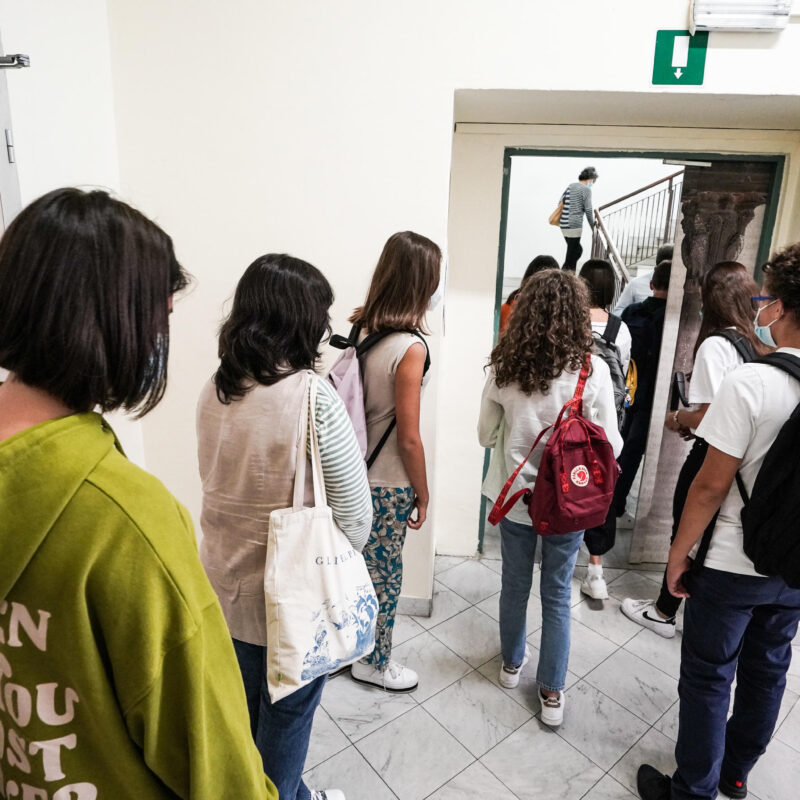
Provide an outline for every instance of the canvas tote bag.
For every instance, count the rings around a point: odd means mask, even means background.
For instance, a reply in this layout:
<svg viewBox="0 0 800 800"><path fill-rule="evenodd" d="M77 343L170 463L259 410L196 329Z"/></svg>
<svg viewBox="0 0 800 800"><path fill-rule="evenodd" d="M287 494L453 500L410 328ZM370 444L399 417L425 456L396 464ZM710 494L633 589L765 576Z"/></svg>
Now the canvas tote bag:
<svg viewBox="0 0 800 800"><path fill-rule="evenodd" d="M270 515L265 576L265 594L267 625L267 681L270 698L274 703L317 678L368 655L374 649L378 602L363 556L356 551L336 524L327 503L314 418L318 377L310 375L300 420L293 503L291 508L275 510ZM310 436L314 507L303 508L306 464L305 449Z"/></svg>

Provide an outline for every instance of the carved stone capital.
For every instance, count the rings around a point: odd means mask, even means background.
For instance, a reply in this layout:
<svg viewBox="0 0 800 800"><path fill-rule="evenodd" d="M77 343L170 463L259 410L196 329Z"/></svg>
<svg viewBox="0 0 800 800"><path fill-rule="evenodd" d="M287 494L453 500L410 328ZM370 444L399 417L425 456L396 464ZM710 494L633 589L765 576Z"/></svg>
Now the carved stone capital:
<svg viewBox="0 0 800 800"><path fill-rule="evenodd" d="M684 235L681 247L682 259L687 268L688 277L699 281L712 265L719 262L736 260L743 249L745 230L754 217L755 208L766 203L766 193L750 191L735 192L697 191L682 200L682 218L681 223Z"/></svg>

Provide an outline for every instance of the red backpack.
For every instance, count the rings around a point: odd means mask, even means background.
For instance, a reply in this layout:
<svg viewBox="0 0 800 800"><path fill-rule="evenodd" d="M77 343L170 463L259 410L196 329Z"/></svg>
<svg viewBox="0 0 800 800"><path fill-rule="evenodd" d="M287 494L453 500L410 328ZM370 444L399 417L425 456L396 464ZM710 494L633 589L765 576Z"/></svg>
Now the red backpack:
<svg viewBox="0 0 800 800"><path fill-rule="evenodd" d="M612 501L615 486L620 470L603 429L582 416L582 398L591 363L589 355L580 373L575 394L562 408L554 425L546 427L537 437L527 456L506 482L488 518L491 524L496 525L504 518L521 497L526 502L535 532L541 535L558 535L600 526L605 520ZM527 488L517 492L506 501L506 497L515 480L546 432L552 428L552 433L546 444L533 489Z"/></svg>

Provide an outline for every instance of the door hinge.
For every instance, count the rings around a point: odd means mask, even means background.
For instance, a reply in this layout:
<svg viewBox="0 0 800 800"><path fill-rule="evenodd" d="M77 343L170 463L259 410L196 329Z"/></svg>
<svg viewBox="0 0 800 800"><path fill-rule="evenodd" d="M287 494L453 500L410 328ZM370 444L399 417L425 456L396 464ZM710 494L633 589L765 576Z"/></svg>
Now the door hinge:
<svg viewBox="0 0 800 800"><path fill-rule="evenodd" d="M15 150L14 145L13 134L10 129L5 129L5 137L8 161L11 165L15 163Z"/></svg>
<svg viewBox="0 0 800 800"><path fill-rule="evenodd" d="M30 67L30 59L28 55L19 53L4 56L0 56L0 69L17 68Z"/></svg>

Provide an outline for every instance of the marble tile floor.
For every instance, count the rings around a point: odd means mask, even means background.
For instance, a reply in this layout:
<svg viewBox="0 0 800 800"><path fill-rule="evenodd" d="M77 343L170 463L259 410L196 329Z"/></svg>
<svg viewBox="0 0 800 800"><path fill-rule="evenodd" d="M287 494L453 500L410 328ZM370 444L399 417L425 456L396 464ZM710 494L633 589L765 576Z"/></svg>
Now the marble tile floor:
<svg viewBox="0 0 800 800"><path fill-rule="evenodd" d="M661 573L621 566L606 570L611 598L604 602L587 600L577 590L583 570L579 565L574 582L572 644L564 726L555 731L540 723L535 677L541 621L536 581L531 595L528 637L533 657L515 691L499 687L499 636L496 619L500 564L494 557L467 559L442 556L436 558L434 610L431 618L397 617L394 655L420 673L420 688L411 694L393 695L359 685L343 674L329 681L316 714L306 766L306 783L312 788L341 788L349 800L580 800L630 800L635 797L635 769L646 760L668 773L674 769L673 749L677 733L677 687L681 632L672 641L663 639L623 618L618 601L632 593L656 595ZM795 798L800 780L800 636L778 725L770 747L750 777L750 799L755 800L789 800Z"/></svg>

